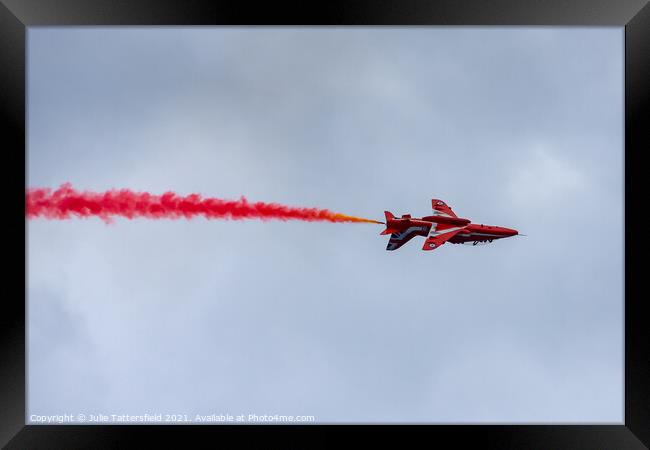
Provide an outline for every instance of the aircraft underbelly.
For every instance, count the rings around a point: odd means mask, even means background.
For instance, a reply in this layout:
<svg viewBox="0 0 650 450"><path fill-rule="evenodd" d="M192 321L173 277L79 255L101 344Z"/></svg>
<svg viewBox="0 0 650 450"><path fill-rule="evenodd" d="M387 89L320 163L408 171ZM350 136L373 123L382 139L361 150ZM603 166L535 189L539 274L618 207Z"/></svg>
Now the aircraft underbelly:
<svg viewBox="0 0 650 450"><path fill-rule="evenodd" d="M460 233L450 239L449 242L454 243L462 243L478 241L484 241L498 239L504 236L488 233L472 232L467 234L462 234Z"/></svg>

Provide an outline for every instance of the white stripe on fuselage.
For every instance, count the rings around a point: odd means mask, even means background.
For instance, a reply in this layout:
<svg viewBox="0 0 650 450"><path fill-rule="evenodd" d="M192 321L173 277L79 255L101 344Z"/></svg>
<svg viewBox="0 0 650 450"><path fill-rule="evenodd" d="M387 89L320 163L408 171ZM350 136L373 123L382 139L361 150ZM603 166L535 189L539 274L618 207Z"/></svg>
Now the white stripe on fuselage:
<svg viewBox="0 0 650 450"><path fill-rule="evenodd" d="M463 227L456 227L452 228L444 229L440 231L436 231L435 228L432 227L432 229L429 234L429 236L437 236L443 234L444 234L458 230L465 228Z"/></svg>
<svg viewBox="0 0 650 450"><path fill-rule="evenodd" d="M498 237L505 237L505 235L499 234L492 234L475 232L471 232L466 234L464 233L460 233L457 235L461 237L474 236L479 236Z"/></svg>

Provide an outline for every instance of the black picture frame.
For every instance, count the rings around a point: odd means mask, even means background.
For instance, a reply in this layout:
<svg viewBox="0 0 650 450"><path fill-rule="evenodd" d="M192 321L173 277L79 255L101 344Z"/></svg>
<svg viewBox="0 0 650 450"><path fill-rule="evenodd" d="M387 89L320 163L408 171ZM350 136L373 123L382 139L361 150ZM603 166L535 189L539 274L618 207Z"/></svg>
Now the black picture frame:
<svg viewBox="0 0 650 450"><path fill-rule="evenodd" d="M243 446L259 439L264 446L303 447L311 443L338 445L353 432L366 441L384 442L394 439L433 444L451 440L455 447L543 449L635 449L650 445L650 338L647 329L648 309L642 295L640 272L644 238L634 239L640 213L646 208L640 197L641 155L650 148L648 140L650 128L643 117L650 117L650 7L647 0L400 0L329 0L317 3L286 0L259 2L216 0L132 0L0 0L0 109L2 113L4 172L6 215L4 219L6 241L15 245L5 259L7 272L3 292L0 350L0 443L8 448L85 448L128 447L144 439L152 448L155 442L212 446L220 444L226 436ZM540 25L625 27L625 417L622 425L421 425L361 426L301 425L139 426L61 426L25 425L26 340L25 335L25 249L18 242L26 237L25 209L25 111L26 27L52 25L265 25ZM604 217L611 213L603 206Z"/></svg>

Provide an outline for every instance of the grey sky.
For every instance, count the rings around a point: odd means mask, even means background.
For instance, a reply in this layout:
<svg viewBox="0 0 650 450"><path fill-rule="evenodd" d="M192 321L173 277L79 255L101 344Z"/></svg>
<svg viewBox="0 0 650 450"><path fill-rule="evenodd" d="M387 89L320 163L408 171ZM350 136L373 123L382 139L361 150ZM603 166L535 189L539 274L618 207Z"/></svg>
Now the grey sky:
<svg viewBox="0 0 650 450"><path fill-rule="evenodd" d="M396 252L387 252L381 225L262 222L118 220L108 227L100 219L28 222L28 414L86 413L255 414L314 415L319 422L623 422L623 28L356 28L30 28L28 34L28 185L53 188L64 182L89 190L127 187L132 189L281 202L382 219L385 208L397 214L427 215L432 197L444 199L459 216L481 223L510 227L528 235L478 247L448 244L431 253L421 251L422 239L415 239Z"/></svg>

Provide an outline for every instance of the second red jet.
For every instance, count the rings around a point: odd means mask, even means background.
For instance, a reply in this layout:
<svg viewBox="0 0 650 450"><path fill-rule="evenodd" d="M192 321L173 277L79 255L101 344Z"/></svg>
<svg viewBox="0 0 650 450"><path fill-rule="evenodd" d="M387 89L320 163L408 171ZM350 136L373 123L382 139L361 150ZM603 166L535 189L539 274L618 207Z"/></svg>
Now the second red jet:
<svg viewBox="0 0 650 450"><path fill-rule="evenodd" d="M400 218L395 218L392 213L385 211L386 221L386 228L380 235L391 234L386 250L391 251L397 249L416 236L426 236L422 250L428 251L436 249L446 242L465 244L471 243L474 245L491 242L496 239L500 239L518 235L518 231L510 228L471 223L468 219L458 218L449 206L439 199L432 199L433 215L420 218L413 218L409 215L404 215Z"/></svg>

